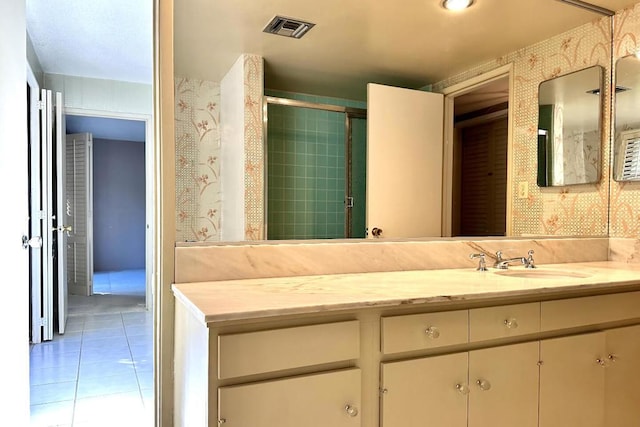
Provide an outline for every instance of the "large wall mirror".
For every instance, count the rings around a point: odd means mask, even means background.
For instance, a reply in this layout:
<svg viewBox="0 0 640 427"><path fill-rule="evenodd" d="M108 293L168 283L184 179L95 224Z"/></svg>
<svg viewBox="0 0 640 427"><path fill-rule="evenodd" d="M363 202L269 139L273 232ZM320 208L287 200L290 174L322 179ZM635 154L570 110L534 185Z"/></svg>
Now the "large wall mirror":
<svg viewBox="0 0 640 427"><path fill-rule="evenodd" d="M183 0L174 9L176 145L176 239L190 241L364 237L363 231L339 234L349 228L343 205L362 206L363 197L342 197L347 180L326 169L333 186L319 187L311 178L325 173L324 164L345 162L345 114L287 106L267 109L267 129L260 99L246 98L262 89L267 96L366 109L366 82L416 89L428 88L448 96L446 107L455 125L447 144L481 119L505 120L507 151L486 161L493 169L481 170L486 179L472 195L500 213L501 230L477 232L457 231L455 198L462 179L452 172L472 169L461 165L465 154L447 153L442 163L449 166L442 213L444 223L442 234L462 237L472 235L602 235L608 232L608 186L584 185L601 181L607 157L603 153L604 68L598 65L570 74L566 73L595 64L604 65L609 72L612 18L554 0L510 2L506 11L501 4L475 5L466 12L454 15L441 8L440 2L429 2L430 13L423 13L424 3L414 1L401 11L413 29L445 34L448 27L468 28L444 44L432 42L443 37L411 34L384 25L372 35L370 26L386 22L394 2L370 2L347 5L333 1L319 13L317 6L292 0L281 1L292 17L317 20L315 27L299 41L261 32L274 13L282 13L278 2L268 1L258 7L247 0L203 4L196 0ZM232 129L239 129L236 141L247 141L255 128L262 132L251 144L237 147L259 147L265 135L268 141L264 165L253 152L231 158L222 154L222 136ZM461 90L460 85L476 80L479 75L511 66L504 90L477 87ZM314 184L324 194L333 193L332 209L317 215L308 208L316 201L290 199L290 193L309 195ZM337 135L341 144L329 160L309 159L309 153L325 152L325 129ZM536 143L537 88L540 80L563 74L539 86L541 110L545 110L547 125L541 125L540 145ZM278 133L300 135L304 144L293 144L294 154L273 144ZM483 190L496 188L494 158L498 158L505 189L499 196L486 196ZM587 228L575 213L589 209L601 212ZM616 12L640 0L607 0L607 6ZM541 191L535 184L538 145L540 149L541 186L559 186ZM308 229L321 230L317 234L292 235L287 233L301 223ZM352 123L364 141L367 130L361 117ZM418 182L411 188L417 194L431 191L430 183ZM306 187L290 187L286 178L293 167L293 176ZM583 185L568 196L557 188L570 185ZM286 202L304 207L303 216L289 211ZM260 57L263 62L238 61L244 53ZM458 101L467 95L471 98L468 112L459 107ZM389 226L374 224L385 231L380 237L394 239ZM508 38L497 28L509 21ZM229 170L237 180L231 184L225 175ZM322 144L311 145L306 138L310 135ZM266 185L258 184L254 177L266 177ZM500 100L484 106L485 98ZM295 155L297 164L283 161ZM358 22L356 27L345 26L343 22ZM339 32L348 28L349 34L341 37ZM268 202L281 202L278 210ZM211 161L216 174L207 170ZM481 156L469 155L470 162ZM315 170L306 168L315 161ZM368 57L372 62L359 64Z"/></svg>
<svg viewBox="0 0 640 427"><path fill-rule="evenodd" d="M541 187L563 186L598 182L600 178L601 152L600 145L602 128L601 124L602 110L603 70L602 66L593 66L579 71L542 82L539 87L538 154L538 173L537 184Z"/></svg>
<svg viewBox="0 0 640 427"><path fill-rule="evenodd" d="M614 156L613 177L616 181L640 181L640 175L640 59L635 55L630 55L619 59L616 63L616 73L615 80L616 84L615 103L615 130L613 152Z"/></svg>

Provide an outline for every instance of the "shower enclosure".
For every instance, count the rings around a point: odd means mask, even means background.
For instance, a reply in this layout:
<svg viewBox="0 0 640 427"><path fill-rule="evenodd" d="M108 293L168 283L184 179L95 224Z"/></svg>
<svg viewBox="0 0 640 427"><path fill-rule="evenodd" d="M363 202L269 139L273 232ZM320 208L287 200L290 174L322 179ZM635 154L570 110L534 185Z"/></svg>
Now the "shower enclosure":
<svg viewBox="0 0 640 427"><path fill-rule="evenodd" d="M366 152L366 109L327 103L310 102L311 96L297 95L298 99L269 96L264 97L264 118L266 151L266 220L267 240L304 239L329 239L355 237L365 238ZM358 104L354 102L331 99L346 104Z"/></svg>

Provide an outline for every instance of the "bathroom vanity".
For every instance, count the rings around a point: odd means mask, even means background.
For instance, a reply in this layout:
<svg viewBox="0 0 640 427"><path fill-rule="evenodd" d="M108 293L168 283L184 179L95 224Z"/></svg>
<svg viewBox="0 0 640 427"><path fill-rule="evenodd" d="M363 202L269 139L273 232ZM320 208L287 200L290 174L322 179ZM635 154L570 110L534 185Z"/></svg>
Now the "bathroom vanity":
<svg viewBox="0 0 640 427"><path fill-rule="evenodd" d="M480 272L467 268L221 280L175 284L175 426L273 427L328 426L396 427L429 426L609 427L637 426L640 419L640 276L640 265L608 261L542 265L533 271L511 266L509 270Z"/></svg>

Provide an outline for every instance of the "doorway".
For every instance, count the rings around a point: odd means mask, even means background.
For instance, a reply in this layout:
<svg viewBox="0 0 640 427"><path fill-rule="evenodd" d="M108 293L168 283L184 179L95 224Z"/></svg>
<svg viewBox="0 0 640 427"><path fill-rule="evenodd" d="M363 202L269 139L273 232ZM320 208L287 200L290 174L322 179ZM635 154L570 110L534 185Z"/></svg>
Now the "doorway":
<svg viewBox="0 0 640 427"><path fill-rule="evenodd" d="M66 144L77 135L87 135L91 147L89 184L86 189L92 194L93 203L86 207L92 214L90 240L94 247L92 262L96 269L91 268L88 291L82 295L70 295L66 328L63 334L56 333L52 340L30 345L31 395L31 425L91 425L97 422L113 425L153 425L154 414L153 355L153 320L150 269L152 247L149 242L152 195L152 180L146 177L152 174L152 147L150 134L151 118L142 116L125 117L86 115L81 111L66 109ZM84 181L75 169L63 180L65 188L70 180ZM69 203L66 196L60 199ZM67 149L66 158L71 155Z"/></svg>
<svg viewBox="0 0 640 427"><path fill-rule="evenodd" d="M510 195L509 181L510 133L512 119L509 114L509 106L512 101L511 78L511 66L509 65L448 88L445 92L445 138L447 142L445 150L445 192L443 236L509 236L510 226L508 219L510 212L510 206L508 202Z"/></svg>
<svg viewBox="0 0 640 427"><path fill-rule="evenodd" d="M66 114L66 134L89 134L92 141L92 217L91 238L93 259L91 263L93 267L91 287L87 295L71 295L70 300L71 313L82 311L134 310L138 307L146 308L145 240L146 228L146 197L145 156L146 122L138 120Z"/></svg>

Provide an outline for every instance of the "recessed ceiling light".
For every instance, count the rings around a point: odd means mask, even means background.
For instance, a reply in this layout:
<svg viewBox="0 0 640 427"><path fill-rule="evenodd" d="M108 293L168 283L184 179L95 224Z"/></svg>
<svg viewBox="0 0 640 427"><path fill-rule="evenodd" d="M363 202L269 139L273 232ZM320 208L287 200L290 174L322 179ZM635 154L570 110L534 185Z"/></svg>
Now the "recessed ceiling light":
<svg viewBox="0 0 640 427"><path fill-rule="evenodd" d="M458 11L463 10L467 8L473 4L474 0L444 0L442 4L444 8L449 9L447 10Z"/></svg>

